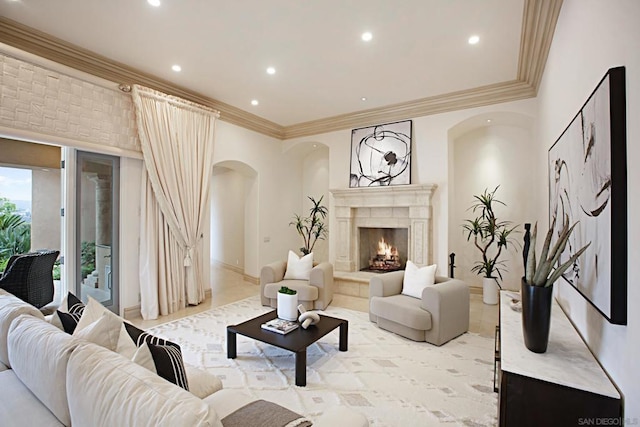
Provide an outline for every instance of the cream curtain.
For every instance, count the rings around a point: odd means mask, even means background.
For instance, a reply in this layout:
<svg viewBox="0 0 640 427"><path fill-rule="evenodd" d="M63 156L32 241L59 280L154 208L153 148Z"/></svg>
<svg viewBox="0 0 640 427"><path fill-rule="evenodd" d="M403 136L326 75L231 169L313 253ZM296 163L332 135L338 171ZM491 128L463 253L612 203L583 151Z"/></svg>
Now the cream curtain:
<svg viewBox="0 0 640 427"><path fill-rule="evenodd" d="M137 126L146 169L143 177L141 206L140 280L141 286L141 314L144 319L154 319L161 315L169 314L189 304L199 304L204 298L205 287L202 278L202 246L200 242L209 200L209 194L212 169L215 126L219 113L205 107L143 87L134 85L132 92L136 113Z"/></svg>

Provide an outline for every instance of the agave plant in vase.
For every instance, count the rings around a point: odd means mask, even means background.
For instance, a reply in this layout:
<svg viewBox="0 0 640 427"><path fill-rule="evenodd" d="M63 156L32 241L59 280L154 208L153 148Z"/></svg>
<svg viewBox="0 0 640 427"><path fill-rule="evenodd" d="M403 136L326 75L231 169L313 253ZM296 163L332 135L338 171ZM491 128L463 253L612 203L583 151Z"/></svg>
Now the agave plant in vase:
<svg viewBox="0 0 640 427"><path fill-rule="evenodd" d="M539 263L536 257L535 250L537 231L537 222L531 236L529 252L525 255L525 275L522 279L521 292L524 342L527 348L531 351L538 353L544 353L547 348L549 334L553 284L584 253L590 244L590 242L570 256L568 260L556 267L561 255L564 251L570 236L578 222L569 227L568 217L565 217L563 226L552 248L551 243L556 222L555 217L543 243Z"/></svg>

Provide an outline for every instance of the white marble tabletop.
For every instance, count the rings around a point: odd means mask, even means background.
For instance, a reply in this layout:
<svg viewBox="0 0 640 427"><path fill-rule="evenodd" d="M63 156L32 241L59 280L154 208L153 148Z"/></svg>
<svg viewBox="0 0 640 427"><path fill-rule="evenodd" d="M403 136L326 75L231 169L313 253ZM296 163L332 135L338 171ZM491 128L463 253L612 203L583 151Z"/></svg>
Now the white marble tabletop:
<svg viewBox="0 0 640 427"><path fill-rule="evenodd" d="M522 314L513 310L511 306L511 298L508 293L502 291L500 301L501 370L602 395L620 399L620 394L602 369L557 302L553 301L549 341L546 353L539 354L530 351L525 347L522 327Z"/></svg>

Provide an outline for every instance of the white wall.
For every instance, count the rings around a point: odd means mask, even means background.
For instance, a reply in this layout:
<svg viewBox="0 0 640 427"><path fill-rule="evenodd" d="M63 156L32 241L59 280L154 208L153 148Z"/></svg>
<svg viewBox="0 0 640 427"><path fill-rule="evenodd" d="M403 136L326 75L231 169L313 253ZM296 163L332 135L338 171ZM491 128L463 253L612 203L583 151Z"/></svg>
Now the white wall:
<svg viewBox="0 0 640 427"><path fill-rule="evenodd" d="M438 186L433 197L433 262L438 264L438 273L446 275L448 271L449 238L449 150L449 131L460 123L472 117L495 112L513 112L528 116L534 116L536 102L532 99L421 117L413 119L412 183L434 184ZM284 142L285 147L291 148L299 144L321 143L329 147L329 163L330 167L329 182L329 189L343 189L348 188L351 136L351 130L345 130L288 140ZM329 258L333 263L336 253L336 240L330 236L337 231L330 227L329 250ZM333 213L333 200L329 201L330 223L335 223Z"/></svg>
<svg viewBox="0 0 640 427"><path fill-rule="evenodd" d="M640 257L640 224L635 219L640 215L640 196L634 189L640 181L640 168L634 167L640 160L640 121L636 120L640 113L640 25L640 3L636 0L564 0L539 93L537 139L540 143L537 155L539 201L547 200L547 150L573 118L609 68L622 65L626 66L627 121L628 253L628 324L624 326L611 325L580 295L569 284L563 283L556 287L560 302L592 350L624 395L625 401L625 417L634 425L640 422L640 311L633 308L640 302L640 265L637 261ZM538 216L546 229L548 203L541 203Z"/></svg>
<svg viewBox="0 0 640 427"><path fill-rule="evenodd" d="M486 120L484 125L461 135L452 141L453 153L453 179L450 183L449 242L449 249L456 254L456 264L455 277L463 280L473 286L481 286L482 278L470 270L481 257L480 252L473 243L473 236L469 242L462 226L467 219L473 220L481 212L469 210L470 206L475 202L474 195L480 195L486 189L492 191L499 186L494 196L507 205L495 204L495 211L499 221L511 221L511 226L518 226L517 230L523 231L523 223L532 221L532 216L536 212L528 196L532 191L531 157L534 151L531 145L530 129L514 126L486 124ZM503 288L519 290L520 280L523 274L522 251L517 249L522 241L523 234L514 232L511 236L515 243L502 251L499 260L505 262L500 283ZM491 250L497 249L495 244ZM495 251L488 254L494 255Z"/></svg>

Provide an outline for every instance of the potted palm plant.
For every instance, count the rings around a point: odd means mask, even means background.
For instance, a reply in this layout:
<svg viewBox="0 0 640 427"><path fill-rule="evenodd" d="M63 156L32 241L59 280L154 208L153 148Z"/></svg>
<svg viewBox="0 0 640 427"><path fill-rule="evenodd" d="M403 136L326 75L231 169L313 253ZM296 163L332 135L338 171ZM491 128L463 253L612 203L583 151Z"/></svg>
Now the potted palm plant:
<svg viewBox="0 0 640 427"><path fill-rule="evenodd" d="M317 240L323 240L326 238L328 231L324 221L328 213L328 209L322 205L323 195L317 201L312 197L308 195L308 199L312 202L312 206L308 217L303 217L298 214L294 214L294 220L288 225L293 225L303 240L303 245L300 249L302 255L307 255L312 252Z"/></svg>
<svg viewBox="0 0 640 427"><path fill-rule="evenodd" d="M524 341L527 348L531 351L538 353L544 353L547 347L549 334L553 284L584 253L590 244L590 242L570 256L568 260L561 264L557 265L561 255L564 251L570 236L577 222L570 227L568 217L565 217L563 225L552 248L551 243L556 222L555 217L543 243L539 263L536 256L535 250L537 231L537 222L534 227L530 242L530 247L525 257L525 275L522 279L521 288L521 293Z"/></svg>
<svg viewBox="0 0 640 427"><path fill-rule="evenodd" d="M473 196L475 200L469 209L478 215L476 218L465 220L463 227L466 232L468 242L473 236L473 242L481 255L481 259L474 264L472 271L483 276L483 303L488 304L498 304L498 292L501 287L497 279L502 280L502 272L506 270L504 261L500 260L503 250L507 249L512 240L510 236L518 226L511 226L511 222L498 220L495 211L495 204L507 205L495 197L498 186L492 191L485 189L482 194Z"/></svg>

